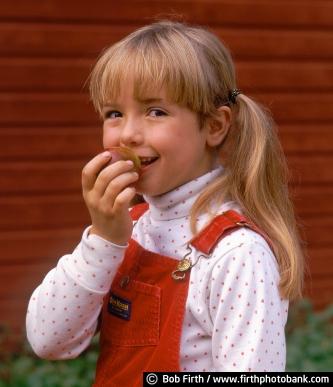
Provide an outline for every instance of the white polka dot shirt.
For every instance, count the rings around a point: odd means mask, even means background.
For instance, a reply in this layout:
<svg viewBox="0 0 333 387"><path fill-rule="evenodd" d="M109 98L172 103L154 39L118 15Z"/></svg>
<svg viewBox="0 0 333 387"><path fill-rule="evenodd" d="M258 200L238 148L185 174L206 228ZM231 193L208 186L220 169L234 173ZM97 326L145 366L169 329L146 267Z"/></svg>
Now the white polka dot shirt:
<svg viewBox="0 0 333 387"><path fill-rule="evenodd" d="M284 371L286 358L285 335L284 330L288 312L288 301L280 298L278 290L279 276L276 260L266 241L254 231L242 228L223 238L208 258L201 257L190 273L190 282L181 338L180 357L181 371ZM115 245L95 235L89 235L88 227L84 232L81 241L73 253L62 257L55 268L47 274L42 283L33 293L29 303L26 322L28 339L33 349L39 356L50 359L76 358L89 344L95 332L104 297L108 292L117 269L125 254L126 246ZM188 252L187 243L193 236L189 226L189 214L191 207L201 191L222 172L220 167L160 197L144 197L149 204L149 209L135 224L132 237L146 249L179 260ZM234 209L240 211L235 202L224 203L218 212ZM208 216L201 216L198 220L199 228L207 223ZM190 258L194 263L201 253L194 250Z"/></svg>

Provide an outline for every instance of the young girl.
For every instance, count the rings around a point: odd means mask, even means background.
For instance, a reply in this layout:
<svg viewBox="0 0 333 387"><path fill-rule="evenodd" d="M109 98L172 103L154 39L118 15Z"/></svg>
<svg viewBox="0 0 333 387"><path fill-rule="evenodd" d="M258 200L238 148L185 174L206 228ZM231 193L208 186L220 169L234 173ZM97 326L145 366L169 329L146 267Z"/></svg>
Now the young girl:
<svg viewBox="0 0 333 387"><path fill-rule="evenodd" d="M82 240L72 254L63 256L32 295L27 313L27 335L34 350L39 356L49 359L64 359L76 357L87 348L97 329L101 331L101 353L97 365L96 386L124 386L141 385L143 371L284 371L286 355L284 327L287 319L288 301L300 296L302 281L302 256L292 208L288 195L285 161L271 118L257 103L238 90L230 53L217 37L204 29L176 22L162 21L139 29L105 51L92 72L90 83L91 97L103 120L103 143L105 151L92 159L85 167L82 174L83 196L91 217L91 225L83 233ZM108 149L117 146L128 147L141 159L140 173L133 170L133 162L128 160L112 161L112 153ZM143 195L146 203L129 208L136 193Z"/></svg>

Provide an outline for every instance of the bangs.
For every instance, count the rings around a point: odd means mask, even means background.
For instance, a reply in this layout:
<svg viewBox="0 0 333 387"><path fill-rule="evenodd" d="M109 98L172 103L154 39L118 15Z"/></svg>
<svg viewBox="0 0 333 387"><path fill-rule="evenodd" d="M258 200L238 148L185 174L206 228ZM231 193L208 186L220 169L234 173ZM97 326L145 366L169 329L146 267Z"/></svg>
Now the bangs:
<svg viewBox="0 0 333 387"><path fill-rule="evenodd" d="M90 80L90 95L96 110L101 114L103 107L118 97L122 86L129 77L133 80L134 98L142 100L150 97L163 88L169 100L174 103L184 106L197 113L205 115L209 113L216 94L216 83L213 79L209 79L211 65L204 60L205 55L198 55L200 49L195 42L174 30L169 30L164 33L148 30L142 28L108 49L100 58L92 72Z"/></svg>

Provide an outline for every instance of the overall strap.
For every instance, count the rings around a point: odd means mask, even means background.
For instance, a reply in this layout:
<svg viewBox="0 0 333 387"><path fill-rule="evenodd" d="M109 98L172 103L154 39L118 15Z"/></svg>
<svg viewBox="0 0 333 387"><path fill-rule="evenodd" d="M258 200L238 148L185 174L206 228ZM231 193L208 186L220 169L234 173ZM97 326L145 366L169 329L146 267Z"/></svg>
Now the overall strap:
<svg viewBox="0 0 333 387"><path fill-rule="evenodd" d="M207 255L211 254L212 251L221 238L227 235L233 231L242 227L246 227L254 231L263 237L272 249L272 243L266 234L263 233L254 223L249 220L244 216L232 210L229 210L215 217L208 226L207 226L189 242L193 247Z"/></svg>
<svg viewBox="0 0 333 387"><path fill-rule="evenodd" d="M263 237L272 249L272 243L268 236L246 217L233 210L229 210L217 216L202 230L190 241L190 244L198 250L207 255L209 255L221 238L242 227L246 227L254 231ZM132 207L130 213L133 220L137 220L149 209L149 204L145 202L144 203L140 203Z"/></svg>

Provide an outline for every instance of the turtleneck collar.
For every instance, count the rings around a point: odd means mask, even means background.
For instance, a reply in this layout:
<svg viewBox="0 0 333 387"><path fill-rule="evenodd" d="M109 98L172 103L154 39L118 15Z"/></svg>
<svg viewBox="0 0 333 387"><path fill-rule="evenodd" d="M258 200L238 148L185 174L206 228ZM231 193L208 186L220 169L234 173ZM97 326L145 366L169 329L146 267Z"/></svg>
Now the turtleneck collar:
<svg viewBox="0 0 333 387"><path fill-rule="evenodd" d="M144 199L149 205L151 218L155 220L170 220L184 217L189 215L190 210L195 201L203 190L215 179L222 173L224 167L220 166L219 167L171 191L161 195L153 197L144 195Z"/></svg>

